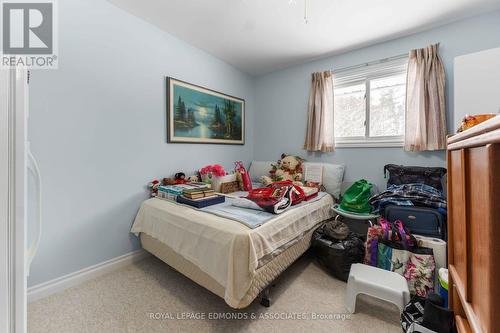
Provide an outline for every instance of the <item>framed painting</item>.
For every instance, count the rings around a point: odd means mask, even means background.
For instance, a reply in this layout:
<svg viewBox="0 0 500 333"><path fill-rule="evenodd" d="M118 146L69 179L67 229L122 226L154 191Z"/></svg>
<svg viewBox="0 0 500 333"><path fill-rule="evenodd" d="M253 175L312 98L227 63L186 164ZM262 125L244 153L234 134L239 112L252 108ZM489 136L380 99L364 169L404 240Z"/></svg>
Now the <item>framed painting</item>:
<svg viewBox="0 0 500 333"><path fill-rule="evenodd" d="M168 142L175 143L201 143L224 144L244 144L245 134L245 100L172 78L167 77L167 134Z"/></svg>

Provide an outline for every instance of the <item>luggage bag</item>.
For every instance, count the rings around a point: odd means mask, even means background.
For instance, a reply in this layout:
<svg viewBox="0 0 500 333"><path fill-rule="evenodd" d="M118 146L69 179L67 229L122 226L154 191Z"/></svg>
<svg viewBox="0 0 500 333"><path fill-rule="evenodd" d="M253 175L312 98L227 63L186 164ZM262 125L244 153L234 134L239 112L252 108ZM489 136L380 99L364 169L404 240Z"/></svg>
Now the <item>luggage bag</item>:
<svg viewBox="0 0 500 333"><path fill-rule="evenodd" d="M402 221L404 226L410 230L413 234L437 238L445 240L447 236L445 219L442 214L435 209L415 206L406 206L388 205L385 209L384 216L388 221L393 222L398 220Z"/></svg>

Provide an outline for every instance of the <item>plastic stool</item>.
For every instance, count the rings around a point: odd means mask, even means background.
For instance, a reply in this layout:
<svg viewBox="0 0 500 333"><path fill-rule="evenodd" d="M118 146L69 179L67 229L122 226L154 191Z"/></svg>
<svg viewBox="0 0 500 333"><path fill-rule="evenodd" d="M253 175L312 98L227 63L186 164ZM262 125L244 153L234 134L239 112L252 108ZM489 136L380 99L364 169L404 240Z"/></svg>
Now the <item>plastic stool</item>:
<svg viewBox="0 0 500 333"><path fill-rule="evenodd" d="M347 309L350 313L355 313L356 296L361 293L371 296L396 304L402 313L405 306L410 300L410 295L406 279L402 276L396 273L371 266L362 264L353 264L348 278L345 305Z"/></svg>

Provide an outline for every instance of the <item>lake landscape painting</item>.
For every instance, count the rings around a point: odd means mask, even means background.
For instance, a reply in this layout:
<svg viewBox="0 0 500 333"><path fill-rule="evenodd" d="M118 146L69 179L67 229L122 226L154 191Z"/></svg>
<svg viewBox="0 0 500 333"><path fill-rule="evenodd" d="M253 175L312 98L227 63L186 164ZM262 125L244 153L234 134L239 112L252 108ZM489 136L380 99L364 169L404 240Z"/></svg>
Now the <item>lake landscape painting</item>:
<svg viewBox="0 0 500 333"><path fill-rule="evenodd" d="M167 114L168 142L193 143L244 144L244 124L245 100L231 96L202 87L172 78L167 77Z"/></svg>

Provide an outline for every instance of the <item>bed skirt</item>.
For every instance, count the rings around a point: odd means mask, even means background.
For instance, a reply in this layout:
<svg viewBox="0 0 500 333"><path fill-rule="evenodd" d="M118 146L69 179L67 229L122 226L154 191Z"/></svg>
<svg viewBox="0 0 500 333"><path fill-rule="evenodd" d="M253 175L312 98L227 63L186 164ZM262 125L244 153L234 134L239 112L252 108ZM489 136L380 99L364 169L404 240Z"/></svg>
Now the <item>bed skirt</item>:
<svg viewBox="0 0 500 333"><path fill-rule="evenodd" d="M293 263L310 247L312 235L316 227L306 233L303 238L288 248L258 269L252 278L250 287L246 294L241 300L236 308L244 308L250 305L257 296L288 267ZM140 237L143 248L188 278L207 289L218 296L224 299L225 291L224 287L207 274L199 269L198 267L175 252L168 246L156 239L141 232Z"/></svg>

